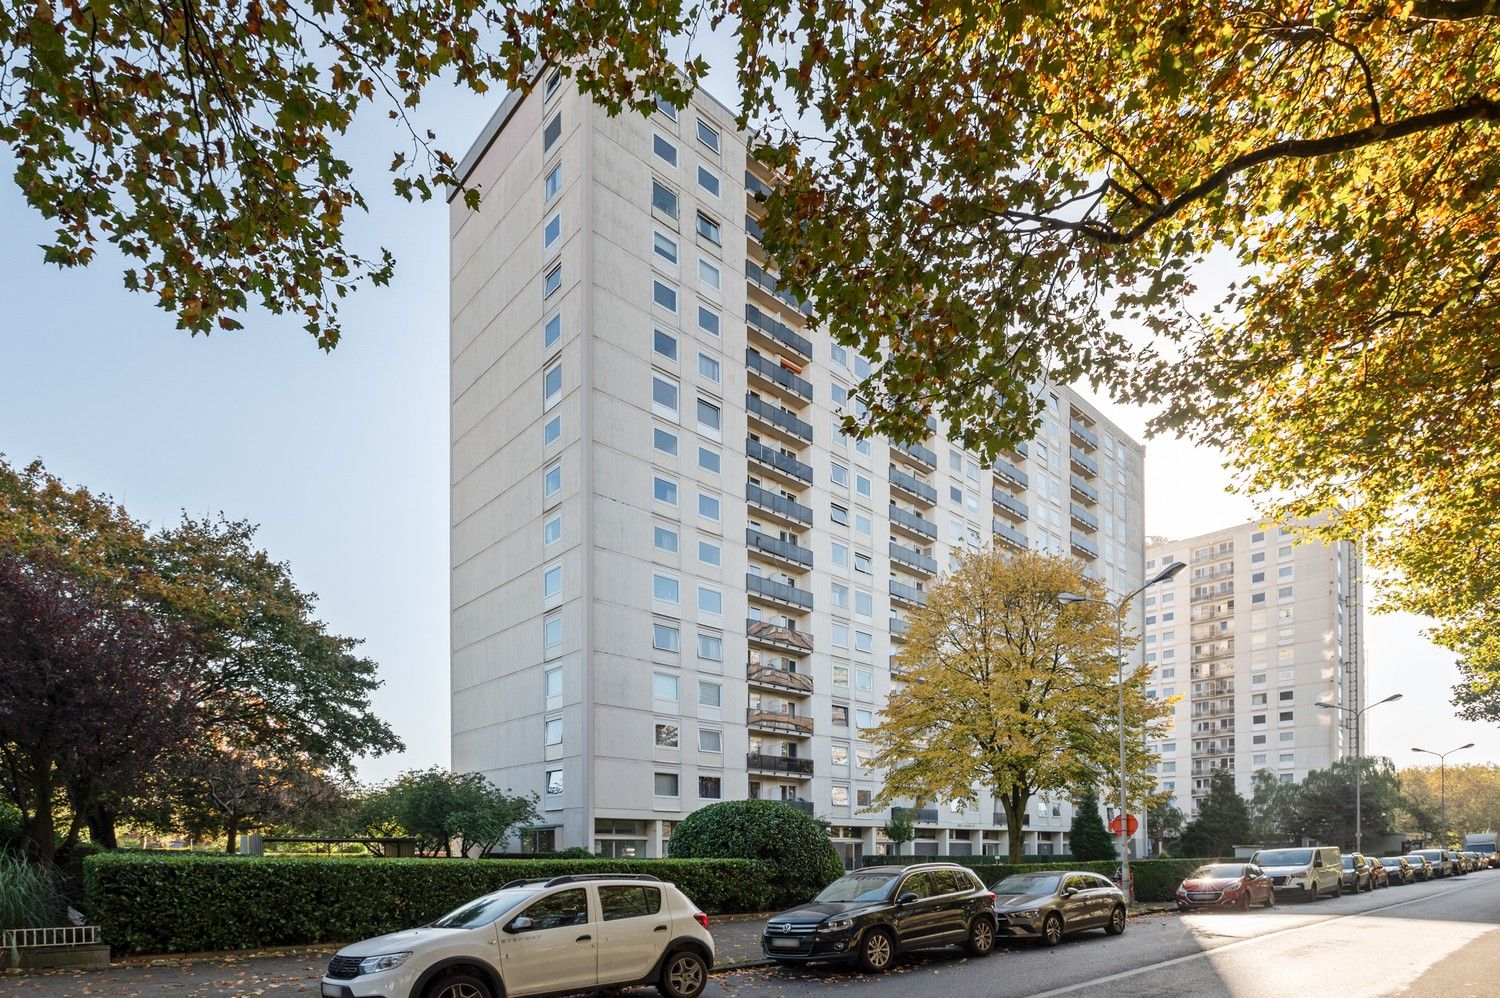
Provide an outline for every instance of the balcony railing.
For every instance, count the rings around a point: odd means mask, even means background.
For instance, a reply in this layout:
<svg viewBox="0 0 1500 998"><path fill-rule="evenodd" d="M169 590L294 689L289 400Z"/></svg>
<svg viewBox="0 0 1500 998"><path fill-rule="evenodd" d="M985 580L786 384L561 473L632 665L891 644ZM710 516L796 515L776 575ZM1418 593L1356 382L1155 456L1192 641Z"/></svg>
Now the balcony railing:
<svg viewBox="0 0 1500 998"><path fill-rule="evenodd" d="M891 465L889 471L889 481L892 486L933 505L937 500L937 493L934 487L903 471Z"/></svg>
<svg viewBox="0 0 1500 998"><path fill-rule="evenodd" d="M746 628L748 640L753 643L766 645L798 655L811 653L814 649L814 643L811 634L785 627L763 620L747 619Z"/></svg>
<svg viewBox="0 0 1500 998"><path fill-rule="evenodd" d="M1091 451L1097 449L1099 442L1098 435L1075 418L1070 420L1069 428L1072 438Z"/></svg>
<svg viewBox="0 0 1500 998"><path fill-rule="evenodd" d="M906 620L899 618L893 617L889 619L889 631L892 638L898 640L904 640L910 629L910 623Z"/></svg>
<svg viewBox="0 0 1500 998"><path fill-rule="evenodd" d="M781 344L799 355L810 360L812 356L812 347L810 341L796 333L783 323L767 315L754 305L746 303L746 324L763 332L774 341Z"/></svg>
<svg viewBox="0 0 1500 998"><path fill-rule="evenodd" d="M768 579L747 572L746 581L747 591L757 594L771 600L809 610L813 609L813 597L812 593L792 585Z"/></svg>
<svg viewBox="0 0 1500 998"><path fill-rule="evenodd" d="M808 442L812 442L813 432L811 425L802 420L792 413L755 396L747 393L746 398L746 406L747 412L777 427L790 434Z"/></svg>
<svg viewBox="0 0 1500 998"><path fill-rule="evenodd" d="M1219 703L1208 703L1195 705L1190 715L1195 718L1225 716L1233 714L1234 710L1233 706Z"/></svg>
<svg viewBox="0 0 1500 998"><path fill-rule="evenodd" d="M802 736L811 736L813 728L813 723L811 717L775 710L758 709L750 706L747 711L747 725L780 733Z"/></svg>
<svg viewBox="0 0 1500 998"><path fill-rule="evenodd" d="M812 694L814 684L811 676L770 666L751 663L747 663L747 681L799 694Z"/></svg>
<svg viewBox="0 0 1500 998"><path fill-rule="evenodd" d="M1216 641L1194 644L1191 649L1190 656L1190 662L1196 662L1233 655L1234 645L1233 639L1224 639Z"/></svg>
<svg viewBox="0 0 1500 998"><path fill-rule="evenodd" d="M1212 680L1194 683L1192 690L1192 694L1194 698L1231 696L1235 690L1234 680L1230 678L1220 678Z"/></svg>
<svg viewBox="0 0 1500 998"><path fill-rule="evenodd" d="M814 764L812 759L785 756L763 753L747 753L747 768L759 772L770 772L789 776L810 777L814 775Z"/></svg>
<svg viewBox="0 0 1500 998"><path fill-rule="evenodd" d="M1091 477L1097 477L1099 469L1097 463L1079 448L1070 446L1070 461L1072 465Z"/></svg>
<svg viewBox="0 0 1500 998"><path fill-rule="evenodd" d="M1029 481L1027 474L1018 467L1004 460L997 460L993 468L994 475L1004 482L1017 488L1024 489L1028 487Z"/></svg>
<svg viewBox="0 0 1500 998"><path fill-rule="evenodd" d="M1072 493L1092 505L1097 505L1099 498L1099 493L1097 489L1076 475L1070 475L1070 486Z"/></svg>
<svg viewBox="0 0 1500 998"><path fill-rule="evenodd" d="M992 531L1002 542L1015 549L1024 550L1028 547L1028 541L1026 535L1012 528L996 518L992 521Z"/></svg>
<svg viewBox="0 0 1500 998"><path fill-rule="evenodd" d="M919 464L930 469L935 469L937 465L937 457L934 451L918 443L903 443L892 440L890 444L892 451L907 456Z"/></svg>
<svg viewBox="0 0 1500 998"><path fill-rule="evenodd" d="M899 525L913 532L934 540L938 537L936 524L919 515L892 504L889 508L889 517L893 526Z"/></svg>
<svg viewBox="0 0 1500 998"><path fill-rule="evenodd" d="M815 807L813 803L809 801L798 799L791 799L787 800L781 800L780 802L807 815L811 816L815 815Z"/></svg>
<svg viewBox="0 0 1500 998"><path fill-rule="evenodd" d="M892 579L889 583L889 590L891 597L921 607L926 607L926 596L918 587Z"/></svg>
<svg viewBox="0 0 1500 998"><path fill-rule="evenodd" d="M1004 491L998 488L992 488L992 499L994 504L999 507L1007 514L1022 522L1027 519L1029 514L1027 506Z"/></svg>
<svg viewBox="0 0 1500 998"><path fill-rule="evenodd" d="M745 185L747 192L758 200L764 200L772 195L772 189L764 182L747 170L745 174Z"/></svg>
<svg viewBox="0 0 1500 998"><path fill-rule="evenodd" d="M746 483L746 501L764 509L778 514L787 519L809 525L812 523L812 510L796 501L762 488L752 483Z"/></svg>
<svg viewBox="0 0 1500 998"><path fill-rule="evenodd" d="M935 575L939 569L935 559L913 548L908 547L893 540L889 544L889 552L891 560L930 575Z"/></svg>
<svg viewBox="0 0 1500 998"><path fill-rule="evenodd" d="M1089 559L1097 559L1099 551L1097 546L1076 532L1070 532L1070 546L1072 550Z"/></svg>
<svg viewBox="0 0 1500 998"><path fill-rule="evenodd" d="M813 468L795 458L747 437L746 446L747 457L777 470L789 476L810 484L812 480Z"/></svg>
<svg viewBox="0 0 1500 998"><path fill-rule="evenodd" d="M1070 518L1074 524L1086 529L1097 532L1099 525L1098 519L1076 503L1070 503Z"/></svg>
<svg viewBox="0 0 1500 998"><path fill-rule="evenodd" d="M804 315L811 315L811 307L807 302L799 299L780 287L774 276L750 260L746 259L745 270L747 279L784 304ZM757 241L761 238L757 234Z"/></svg>
<svg viewBox="0 0 1500 998"><path fill-rule="evenodd" d="M746 528L746 545L753 550L802 567L813 567L813 555L811 549L762 532L752 528Z"/></svg>
<svg viewBox="0 0 1500 998"><path fill-rule="evenodd" d="M746 348L746 361L747 369L754 372L793 393L809 401L812 397L812 387L809 382L753 350Z"/></svg>
<svg viewBox="0 0 1500 998"><path fill-rule="evenodd" d="M745 227L747 234L758 243L763 241L763 228L753 216L748 213L745 216Z"/></svg>

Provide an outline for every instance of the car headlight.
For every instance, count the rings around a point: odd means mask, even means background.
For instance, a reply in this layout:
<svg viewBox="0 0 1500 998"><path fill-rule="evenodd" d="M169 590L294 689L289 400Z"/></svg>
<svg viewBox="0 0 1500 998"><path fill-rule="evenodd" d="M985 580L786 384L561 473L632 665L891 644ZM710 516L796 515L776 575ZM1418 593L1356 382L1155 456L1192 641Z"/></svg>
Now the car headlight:
<svg viewBox="0 0 1500 998"><path fill-rule="evenodd" d="M360 975L392 970L400 966L413 954L409 951L374 956L362 959L359 965Z"/></svg>
<svg viewBox="0 0 1500 998"><path fill-rule="evenodd" d="M1033 908L1034 909L1029 909L1011 912L1010 914L1016 917L1027 918L1034 918L1040 914L1040 910Z"/></svg>
<svg viewBox="0 0 1500 998"><path fill-rule="evenodd" d="M821 924L817 930L820 933L833 933L846 931L852 928L854 924L854 919L847 917L827 921Z"/></svg>

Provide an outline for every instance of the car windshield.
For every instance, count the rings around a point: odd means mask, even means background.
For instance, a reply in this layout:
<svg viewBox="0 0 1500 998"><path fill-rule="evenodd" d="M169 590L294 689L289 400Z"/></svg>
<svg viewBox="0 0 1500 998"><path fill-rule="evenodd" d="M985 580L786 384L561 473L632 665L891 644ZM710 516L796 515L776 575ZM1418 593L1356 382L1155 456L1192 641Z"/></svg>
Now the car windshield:
<svg viewBox="0 0 1500 998"><path fill-rule="evenodd" d="M1439 850L1427 850L1412 854L1420 857L1430 859L1438 859L1442 858L1443 853Z"/></svg>
<svg viewBox="0 0 1500 998"><path fill-rule="evenodd" d="M1382 858L1380 861L1381 865L1388 867L1399 867L1401 863L1400 858Z"/></svg>
<svg viewBox="0 0 1500 998"><path fill-rule="evenodd" d="M1213 879L1238 878L1244 875L1244 865L1232 864L1223 864L1221 865L1206 865L1194 870L1188 879Z"/></svg>
<svg viewBox="0 0 1500 998"><path fill-rule="evenodd" d="M815 897L814 902L872 902L884 899L899 874L883 872L881 873L865 873L848 875L833 882Z"/></svg>
<svg viewBox="0 0 1500 998"><path fill-rule="evenodd" d="M1254 859L1257 865L1264 867L1305 866L1311 863L1313 856L1313 849L1284 849L1259 852Z"/></svg>
<svg viewBox="0 0 1500 998"><path fill-rule="evenodd" d="M1342 857L1342 865L1345 870L1353 869L1355 865L1355 858L1351 856L1346 855Z"/></svg>
<svg viewBox="0 0 1500 998"><path fill-rule="evenodd" d="M1058 875L1026 874L1028 875L1016 875L1006 878L991 888L997 895L1022 896L1027 895L1043 895L1056 893L1061 879Z"/></svg>
<svg viewBox="0 0 1500 998"><path fill-rule="evenodd" d="M477 928L491 923L511 909L535 894L536 890L511 888L480 897L450 912L431 923L434 928L459 928L464 929Z"/></svg>

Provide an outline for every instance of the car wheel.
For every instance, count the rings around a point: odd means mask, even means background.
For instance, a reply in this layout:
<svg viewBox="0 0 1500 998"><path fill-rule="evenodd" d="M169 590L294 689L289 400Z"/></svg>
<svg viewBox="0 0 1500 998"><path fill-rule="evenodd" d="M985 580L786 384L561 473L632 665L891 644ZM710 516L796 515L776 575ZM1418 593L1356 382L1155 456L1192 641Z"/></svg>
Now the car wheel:
<svg viewBox="0 0 1500 998"><path fill-rule="evenodd" d="M868 931L861 942L857 964L862 970L872 973L882 973L889 969L894 959L895 950L893 937L884 929L876 928Z"/></svg>
<svg viewBox="0 0 1500 998"><path fill-rule="evenodd" d="M424 993L425 998L492 998L492 992L488 983L480 977L465 973L457 973L442 977L432 982Z"/></svg>
<svg viewBox="0 0 1500 998"><path fill-rule="evenodd" d="M699 954L691 950L682 950L670 955L663 966L657 989L666 998L697 998L706 987L708 972L707 964Z"/></svg>
<svg viewBox="0 0 1500 998"><path fill-rule="evenodd" d="M1235 907L1235 911L1243 913L1249 911L1250 903L1249 892L1247 888L1241 895Z"/></svg>
<svg viewBox="0 0 1500 998"><path fill-rule="evenodd" d="M1117 905L1111 912L1109 921L1105 927L1106 934L1114 936L1118 936L1124 933L1127 923L1127 913L1124 905Z"/></svg>
<svg viewBox="0 0 1500 998"><path fill-rule="evenodd" d="M1276 905L1276 898L1274 888L1268 889L1266 899L1264 903L1264 907L1269 908L1274 908Z"/></svg>
<svg viewBox="0 0 1500 998"><path fill-rule="evenodd" d="M965 946L966 952L972 957L981 957L988 956L993 949L995 940L995 927L989 918L981 915L973 919L970 924L968 936Z"/></svg>
<svg viewBox="0 0 1500 998"><path fill-rule="evenodd" d="M1052 947L1059 944L1063 935L1063 922L1061 916L1054 911L1045 917L1038 942L1043 946Z"/></svg>
<svg viewBox="0 0 1500 998"><path fill-rule="evenodd" d="M1332 896L1337 899L1341 897L1343 892L1343 882L1341 878L1338 884L1334 888Z"/></svg>
<svg viewBox="0 0 1500 998"><path fill-rule="evenodd" d="M1311 887L1311 894L1309 900L1315 902L1319 900L1320 895L1319 884L1313 883ZM1307 893L1306 888L1304 888L1304 896L1306 897Z"/></svg>

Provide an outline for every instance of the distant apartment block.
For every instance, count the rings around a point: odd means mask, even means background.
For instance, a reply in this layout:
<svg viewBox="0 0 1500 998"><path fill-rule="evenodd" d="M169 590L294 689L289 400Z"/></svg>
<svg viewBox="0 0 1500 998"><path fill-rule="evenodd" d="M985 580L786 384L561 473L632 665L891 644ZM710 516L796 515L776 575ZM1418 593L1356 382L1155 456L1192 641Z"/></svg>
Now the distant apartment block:
<svg viewBox="0 0 1500 998"><path fill-rule="evenodd" d="M759 243L758 214L772 177L749 158L730 111L702 92L685 108L609 118L559 76L545 74L527 96L508 95L462 164L461 173L485 193L480 212L451 203L451 591L452 766L542 797L543 826L529 837L532 848L588 847L612 855L662 855L676 822L703 804L732 798L777 798L828 819L845 859L883 850L885 813L865 813L881 785L865 738L894 682L890 661L928 585L964 551L990 544L1069 553L1118 592L1140 584L1144 559L1141 448L1068 388L1039 388L1045 422L1037 439L989 465L949 442L934 422L918 443L848 439L838 428L867 362L806 327L806 306L779 287ZM917 811L919 853L1003 852L1007 840L1002 809L987 798L962 813L947 805ZM1027 852L1063 851L1072 814L1065 800L1036 799L1021 830Z"/></svg>

